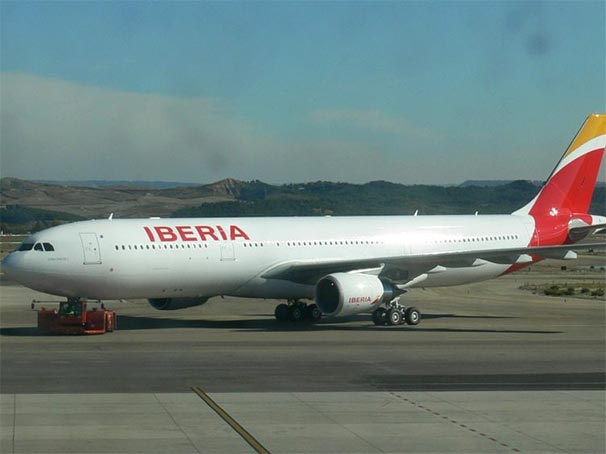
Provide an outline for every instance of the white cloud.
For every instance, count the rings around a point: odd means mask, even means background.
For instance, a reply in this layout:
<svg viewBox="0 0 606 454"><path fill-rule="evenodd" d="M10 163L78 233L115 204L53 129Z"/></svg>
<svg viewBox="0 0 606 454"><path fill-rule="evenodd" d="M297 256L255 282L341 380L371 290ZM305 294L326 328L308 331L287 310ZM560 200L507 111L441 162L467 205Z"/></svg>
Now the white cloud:
<svg viewBox="0 0 606 454"><path fill-rule="evenodd" d="M1 84L2 100L1 112L2 128L1 142L3 174L35 178L133 178L193 179L199 181L206 181L224 173L237 170L238 166L254 159L257 152L274 147L271 141L256 133L247 125L235 119L219 101L201 98L183 98L115 91L21 74L2 74Z"/></svg>
<svg viewBox="0 0 606 454"><path fill-rule="evenodd" d="M403 119L390 117L377 111L317 111L311 115L318 122L342 121L361 129L368 128L387 135L397 134L403 137L389 144L374 143L373 139L355 140L348 134L334 133L321 140L316 132L321 125L308 125L303 138L290 138L277 131L262 131L238 117L225 100L198 98L183 98L153 94L141 94L94 87L71 82L15 73L2 73L0 81L1 97L1 115L0 148L2 156L2 175L34 179L133 179L209 182L228 177L244 179L259 179L274 183L300 181L329 180L364 182L380 179L422 183L431 169L423 176L423 158L418 146L414 148L403 139L404 135L422 136L423 131L411 126Z"/></svg>

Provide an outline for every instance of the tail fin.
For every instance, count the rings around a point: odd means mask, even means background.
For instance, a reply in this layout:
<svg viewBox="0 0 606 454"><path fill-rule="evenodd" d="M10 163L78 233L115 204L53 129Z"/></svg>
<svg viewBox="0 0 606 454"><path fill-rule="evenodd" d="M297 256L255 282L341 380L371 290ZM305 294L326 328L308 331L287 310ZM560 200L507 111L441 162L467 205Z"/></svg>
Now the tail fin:
<svg viewBox="0 0 606 454"><path fill-rule="evenodd" d="M536 218L541 217L570 216L575 215L588 214L606 144L606 114L591 114L587 119L569 146L538 195L527 205L513 214L529 214Z"/></svg>

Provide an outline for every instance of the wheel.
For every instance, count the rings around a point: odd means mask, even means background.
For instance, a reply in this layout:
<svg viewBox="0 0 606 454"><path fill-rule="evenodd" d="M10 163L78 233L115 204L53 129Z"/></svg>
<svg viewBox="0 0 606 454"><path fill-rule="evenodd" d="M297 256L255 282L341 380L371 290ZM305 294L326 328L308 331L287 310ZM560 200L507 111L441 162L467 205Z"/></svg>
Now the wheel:
<svg viewBox="0 0 606 454"><path fill-rule="evenodd" d="M276 306L274 314L277 321L287 321L289 318L289 310L288 305L287 305L283 303Z"/></svg>
<svg viewBox="0 0 606 454"><path fill-rule="evenodd" d="M405 317L406 323L410 325L418 325L421 320L421 314L416 308L412 307L411 307L406 310L404 315Z"/></svg>
<svg viewBox="0 0 606 454"><path fill-rule="evenodd" d="M387 320L388 324L393 326L401 324L400 323L402 318L402 314L399 310L395 308L392 308L387 311Z"/></svg>
<svg viewBox="0 0 606 454"><path fill-rule="evenodd" d="M380 307L373 311L372 316L373 323L378 326L386 325L387 321L387 311L384 307Z"/></svg>
<svg viewBox="0 0 606 454"><path fill-rule="evenodd" d="M307 317L312 321L316 322L320 320L322 316L322 313L319 308L316 304L312 304L308 306L307 307Z"/></svg>
<svg viewBox="0 0 606 454"><path fill-rule="evenodd" d="M305 314L304 313L304 308L300 306L302 305L297 304L292 306L289 309L290 320L294 322L297 322L303 319Z"/></svg>

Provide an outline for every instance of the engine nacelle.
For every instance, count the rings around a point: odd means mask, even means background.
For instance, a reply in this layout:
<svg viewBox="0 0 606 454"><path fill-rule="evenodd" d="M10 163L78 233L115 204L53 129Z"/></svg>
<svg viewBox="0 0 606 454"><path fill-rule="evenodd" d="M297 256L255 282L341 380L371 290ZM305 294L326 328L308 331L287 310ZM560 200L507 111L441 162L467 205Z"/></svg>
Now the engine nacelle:
<svg viewBox="0 0 606 454"><path fill-rule="evenodd" d="M197 297L193 298L156 298L148 300L152 307L158 310L176 310L201 305L207 302L209 298L203 297Z"/></svg>
<svg viewBox="0 0 606 454"><path fill-rule="evenodd" d="M334 273L324 277L317 283L315 291L315 301L322 313L329 316L345 316L373 310L384 301L390 300L403 292L389 282L372 275L349 273Z"/></svg>

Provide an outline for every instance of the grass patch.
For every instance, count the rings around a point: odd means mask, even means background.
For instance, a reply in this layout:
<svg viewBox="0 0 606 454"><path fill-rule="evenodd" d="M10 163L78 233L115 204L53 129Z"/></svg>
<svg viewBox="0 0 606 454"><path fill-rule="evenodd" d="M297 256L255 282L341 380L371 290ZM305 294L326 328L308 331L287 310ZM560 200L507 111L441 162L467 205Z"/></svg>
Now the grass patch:
<svg viewBox="0 0 606 454"><path fill-rule="evenodd" d="M522 289L531 291L536 294L543 294L549 296L560 297L571 296L569 297L591 298L602 298L606 293L606 283L597 281L593 282L584 282L582 284L577 285L566 283L553 283L541 285L526 283L519 288Z"/></svg>

